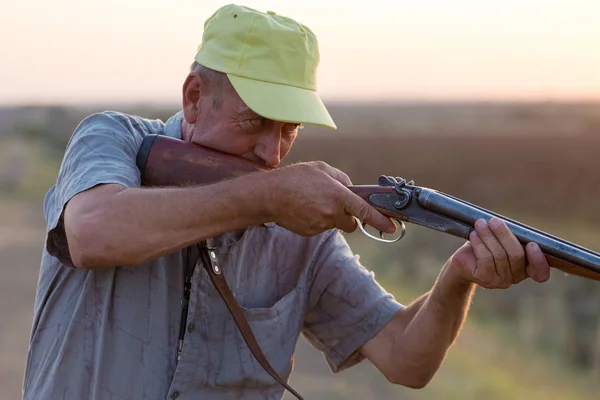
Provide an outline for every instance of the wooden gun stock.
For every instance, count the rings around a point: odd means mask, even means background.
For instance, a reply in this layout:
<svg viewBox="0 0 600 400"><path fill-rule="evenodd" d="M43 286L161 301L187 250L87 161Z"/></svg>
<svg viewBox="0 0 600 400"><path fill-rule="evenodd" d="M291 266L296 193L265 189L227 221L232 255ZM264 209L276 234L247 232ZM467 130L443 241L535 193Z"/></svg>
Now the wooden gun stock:
<svg viewBox="0 0 600 400"><path fill-rule="evenodd" d="M268 168L236 156L165 136L149 135L144 139L137 156L137 165L141 174L142 185L158 187L165 186L181 186L206 185L241 176L249 173L267 170Z"/></svg>
<svg viewBox="0 0 600 400"><path fill-rule="evenodd" d="M141 174L142 186L179 186L206 185L250 173L268 170L266 166L260 165L238 157L165 136L152 135L145 138L138 153L137 164ZM513 232L524 245L533 238L556 239L547 246L541 244L550 266L570 274L600 281L600 254L568 242L473 205L481 212L470 210L465 215L445 212L439 213L438 204L427 205L415 203L414 211L441 218L450 223L443 229L436 224L425 222L409 213L410 207L405 210L386 206L374 201L373 195L393 196L397 193L395 188L387 186L370 185L368 186L353 186L349 188L387 216L402 221L412 222L456 236L467 239L477 217L485 218L494 215L505 220ZM511 222L525 228L524 235L512 229ZM412 187L414 191L424 190L439 193L426 188ZM449 229L453 224L457 229ZM448 195L452 199L459 200Z"/></svg>

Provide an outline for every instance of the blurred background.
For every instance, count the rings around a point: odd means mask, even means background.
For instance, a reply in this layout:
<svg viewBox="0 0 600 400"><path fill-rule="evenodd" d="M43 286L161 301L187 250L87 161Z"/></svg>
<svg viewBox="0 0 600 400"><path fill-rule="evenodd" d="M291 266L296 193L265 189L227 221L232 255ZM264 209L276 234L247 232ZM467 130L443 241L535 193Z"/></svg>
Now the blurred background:
<svg viewBox="0 0 600 400"><path fill-rule="evenodd" d="M320 40L319 90L339 128L336 132L305 127L286 161L323 160L345 171L356 184L375 184L379 175L398 175L475 203L600 252L600 213L597 207L600 190L600 5L597 1L507 0L500 2L460 1L300 1L247 1L242 4L290 16L309 26ZM81 118L96 111L115 110L165 120L180 108L180 89L201 38L203 22L225 2L124 0L95 2L21 0L0 2L0 354L0 392L5 399L19 399L30 332L34 297L44 236L43 196L53 183L70 136ZM330 373L322 356L301 339L291 383L308 399L595 399L600 398L600 283L555 272L547 284L528 282L506 290L478 290L464 331L431 384L422 391L393 387L366 363L336 375ZM378 244L357 233L346 236L362 261L401 302L408 303L431 287L443 263L463 241L409 224L405 239L394 245Z"/></svg>

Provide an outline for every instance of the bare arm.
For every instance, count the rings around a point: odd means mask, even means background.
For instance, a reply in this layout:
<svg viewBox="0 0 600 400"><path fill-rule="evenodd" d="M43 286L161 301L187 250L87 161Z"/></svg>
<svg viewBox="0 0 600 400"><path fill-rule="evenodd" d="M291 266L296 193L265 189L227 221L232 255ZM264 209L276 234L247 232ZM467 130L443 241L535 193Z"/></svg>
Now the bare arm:
<svg viewBox="0 0 600 400"><path fill-rule="evenodd" d="M482 219L475 224L475 231L471 234L470 241L457 250L444 266L432 290L404 309L398 312L384 328L362 347L363 354L392 382L415 388L423 387L431 380L441 364L448 349L456 338L466 318L473 293L476 285L488 288L507 288L530 277L539 282L546 281L549 277L549 266L539 246L532 243L528 244L525 250L515 237L501 220L493 217L487 225Z"/></svg>
<svg viewBox="0 0 600 400"><path fill-rule="evenodd" d="M397 313L378 335L364 345L362 352L385 376L391 382L414 388L421 388L429 382L441 364L449 348L457 336L466 318L475 285L461 283L442 273L431 290Z"/></svg>
<svg viewBox="0 0 600 400"><path fill-rule="evenodd" d="M209 186L188 188L128 188L115 184L100 185L74 196L67 204L65 210L65 230L72 258L75 265L81 268L92 269L122 265L136 265L169 253L211 236L265 222L269 219L266 204L261 198L266 191L261 190L260 182L254 183L252 177L248 176L232 182L228 181Z"/></svg>
<svg viewBox="0 0 600 400"><path fill-rule="evenodd" d="M273 171L256 173L206 186L181 188L127 188L116 184L100 185L76 195L67 203L64 216L66 234L72 260L80 268L93 269L124 265L136 265L177 250L206 238L269 221L273 221L290 230L303 235L313 235L335 226L348 232L356 229L352 214L379 229L388 231L394 227L389 219L378 212L344 186L350 184L347 176L326 164L318 162L301 164Z"/></svg>

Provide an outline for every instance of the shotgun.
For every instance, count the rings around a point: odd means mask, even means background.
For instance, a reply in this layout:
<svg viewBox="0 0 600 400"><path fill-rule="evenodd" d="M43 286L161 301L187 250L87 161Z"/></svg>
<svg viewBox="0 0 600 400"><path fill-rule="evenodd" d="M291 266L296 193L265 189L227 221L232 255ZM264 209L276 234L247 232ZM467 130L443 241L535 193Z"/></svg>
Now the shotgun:
<svg viewBox="0 0 600 400"><path fill-rule="evenodd" d="M379 238L368 233L362 223L357 224L362 232L373 239L385 242L394 242L402 238L405 232L404 222L416 224L467 240L476 220L482 218L487 221L495 216L503 220L524 247L529 242L536 242L544 253L550 266L566 273L600 281L600 254L588 249L503 216L450 195L424 187L416 186L413 181L407 181L399 177L381 176L377 185L359 185L348 188L378 210L401 225L401 235L393 240L386 240L381 233ZM144 139L137 156L137 165L140 171L142 186L180 186L205 185L251 173L269 168L235 156L210 149L181 140L159 135L149 135Z"/></svg>

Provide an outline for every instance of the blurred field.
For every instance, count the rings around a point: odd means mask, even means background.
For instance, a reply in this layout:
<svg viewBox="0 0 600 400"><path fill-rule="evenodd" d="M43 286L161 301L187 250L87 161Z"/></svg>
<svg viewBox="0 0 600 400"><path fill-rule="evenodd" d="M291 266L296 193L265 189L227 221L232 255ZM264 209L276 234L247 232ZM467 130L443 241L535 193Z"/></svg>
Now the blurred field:
<svg viewBox="0 0 600 400"><path fill-rule="evenodd" d="M44 232L44 221L40 208L29 205L18 205L14 203L0 202L0 271L0 315L2 319L0 326L0 391L2 399L19 399L29 340L29 334L32 322L33 304L39 268Z"/></svg>
<svg viewBox="0 0 600 400"><path fill-rule="evenodd" d="M345 171L356 184L375 184L379 175L398 175L415 180L417 184L447 192L599 251L600 239L598 200L600 196L600 104L439 104L435 105L333 105L332 113L340 129L334 132L304 128L287 161L322 159ZM478 291L467 327L431 385L420 391L392 387L367 362L335 376L329 373L323 357L301 340L292 382L308 399L376 398L429 399L597 399L600 395L600 284L555 273L547 284L539 285L528 282L504 291ZM54 178L68 137L79 120L94 109L29 107L0 110L0 307L1 313L0 390L3 399L19 398L44 232L41 200ZM445 259L461 244L460 240L409 224L407 236L396 245L377 244L356 233L347 237L365 265L374 270L384 285L405 303L429 288ZM128 110L147 117L166 118L175 110L130 106Z"/></svg>

